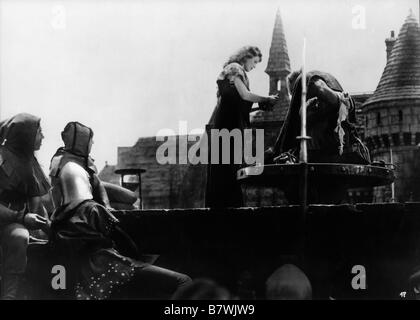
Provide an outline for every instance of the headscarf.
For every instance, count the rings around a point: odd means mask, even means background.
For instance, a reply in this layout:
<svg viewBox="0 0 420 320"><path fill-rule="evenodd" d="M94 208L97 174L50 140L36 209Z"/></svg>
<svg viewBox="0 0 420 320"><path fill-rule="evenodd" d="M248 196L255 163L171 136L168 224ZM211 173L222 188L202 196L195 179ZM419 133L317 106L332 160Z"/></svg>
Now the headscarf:
<svg viewBox="0 0 420 320"><path fill-rule="evenodd" d="M61 134L64 143L64 147L60 147L56 152L51 161L51 171L50 175L57 176L62 167L69 161L74 162L80 165L90 174L97 173L97 169L94 164L94 160L89 156L89 145L93 137L93 130L90 128L78 122L69 122L65 127Z"/></svg>
<svg viewBox="0 0 420 320"><path fill-rule="evenodd" d="M5 146L10 151L19 156L30 157L34 154L35 148L35 140L37 132L40 126L40 118L34 116L30 114L22 113L9 119L5 120L0 123L1 127L0 132L1 144Z"/></svg>
<svg viewBox="0 0 420 320"><path fill-rule="evenodd" d="M34 155L35 149L35 141L38 130L40 127L40 118L30 114L24 113L20 113L9 119L3 120L0 124L0 185L0 189L6 191L19 197L32 197L45 195L50 190L50 185L37 160Z"/></svg>

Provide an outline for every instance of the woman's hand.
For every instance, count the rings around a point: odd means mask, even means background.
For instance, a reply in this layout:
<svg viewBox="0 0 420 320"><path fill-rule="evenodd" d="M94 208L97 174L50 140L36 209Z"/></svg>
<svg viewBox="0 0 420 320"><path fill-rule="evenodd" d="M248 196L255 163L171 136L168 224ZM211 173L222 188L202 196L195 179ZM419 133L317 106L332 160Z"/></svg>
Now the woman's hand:
<svg viewBox="0 0 420 320"><path fill-rule="evenodd" d="M275 95L271 95L268 97L266 97L262 103L259 103L259 109L263 110L264 111L271 111L276 103L277 103L279 99L279 95L277 94Z"/></svg>
<svg viewBox="0 0 420 320"><path fill-rule="evenodd" d="M318 98L316 97L314 97L306 101L306 105L307 109L312 111L313 110L314 110L319 107L318 102Z"/></svg>
<svg viewBox="0 0 420 320"><path fill-rule="evenodd" d="M262 105L273 105L278 101L279 97L278 95L272 95L268 97L261 96L250 92L243 82L240 78L241 77L235 77L234 82L236 88L240 96L243 100L255 103L258 103L260 106L260 109L264 110L261 106Z"/></svg>
<svg viewBox="0 0 420 320"><path fill-rule="evenodd" d="M316 113L318 110L318 100L317 96L306 101L307 116L310 117L311 117L316 114ZM299 115L301 115L302 109L301 107L299 110Z"/></svg>
<svg viewBox="0 0 420 320"><path fill-rule="evenodd" d="M274 94L276 95L270 95L267 99L268 104L272 106L274 106L278 101L280 97L279 98L279 94Z"/></svg>

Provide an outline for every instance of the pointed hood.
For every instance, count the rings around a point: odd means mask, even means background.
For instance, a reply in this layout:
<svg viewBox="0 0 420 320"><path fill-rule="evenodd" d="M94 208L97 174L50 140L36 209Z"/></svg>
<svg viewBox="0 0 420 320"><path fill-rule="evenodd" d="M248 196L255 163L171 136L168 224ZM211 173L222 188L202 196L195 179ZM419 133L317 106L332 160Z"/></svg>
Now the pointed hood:
<svg viewBox="0 0 420 320"><path fill-rule="evenodd" d="M7 149L19 156L31 157L35 150L35 140L37 132L40 126L40 118L26 113L21 113L9 119L5 120L0 123L0 138L3 144Z"/></svg>
<svg viewBox="0 0 420 320"><path fill-rule="evenodd" d="M88 157L90 152L91 142L93 138L93 130L90 128L78 122L69 122L65 127L61 134L64 145L64 150L72 153L79 156Z"/></svg>
<svg viewBox="0 0 420 320"><path fill-rule="evenodd" d="M298 146L298 140L295 138L300 135L300 116L299 111L301 106L302 78L300 74L295 81L293 87L291 104L286 117L285 121L275 144L274 151L276 155L294 148ZM313 77L318 77L325 81L326 84L333 90L339 92L343 92L343 89L335 77L328 73L314 70L307 73L306 76L306 84L308 85ZM351 122L355 122L355 115L353 111L349 116Z"/></svg>
<svg viewBox="0 0 420 320"><path fill-rule="evenodd" d="M93 130L90 128L78 122L69 122L65 127L61 134L64 143L64 147L59 148L51 159L50 170L50 176L57 178L61 170L67 162L75 162L81 166L90 174L96 173L98 172L93 160L90 156L90 152L93 136Z"/></svg>
<svg viewBox="0 0 420 320"><path fill-rule="evenodd" d="M45 195L49 191L50 187L49 183L37 160L34 155L35 147L35 140L37 132L40 127L40 118L30 114L22 113L1 122L0 123L0 139L2 144L0 147L0 187L4 192L1 200L12 204L14 203L25 202L28 198Z"/></svg>

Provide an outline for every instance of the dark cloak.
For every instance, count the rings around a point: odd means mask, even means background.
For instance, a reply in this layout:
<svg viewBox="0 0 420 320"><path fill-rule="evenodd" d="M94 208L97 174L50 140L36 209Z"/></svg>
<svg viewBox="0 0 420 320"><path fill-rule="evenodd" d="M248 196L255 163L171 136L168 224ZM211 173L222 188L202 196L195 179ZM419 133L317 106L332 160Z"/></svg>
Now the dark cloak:
<svg viewBox="0 0 420 320"><path fill-rule="evenodd" d="M295 138L300 135L301 126L300 128L301 121L299 113L301 106L302 80L300 74L295 82L293 89L291 103L284 123L274 147L274 154L277 155L294 149L296 155L298 155L299 145L299 141ZM311 94L311 85L316 79L320 79L324 81L330 89L338 92L342 92L344 91L340 84L335 77L328 73L315 70L307 73L306 77L307 93L307 100L308 100L317 94ZM344 146L344 152L348 151L350 144L349 140L350 136L349 132L354 130L354 125L351 124L356 122L356 117L355 113L354 102L352 101L353 106L349 111L347 120L342 123L344 129L346 133L345 138L346 140ZM331 147L335 151L338 149L334 146ZM338 144L338 137L336 142Z"/></svg>
<svg viewBox="0 0 420 320"><path fill-rule="evenodd" d="M317 96L319 106L314 110L308 109L307 128L307 133L312 139L308 141L308 161L318 163L343 163L366 164L370 163L369 153L367 149L358 137L354 122L356 124L355 105L350 96L350 105L347 118L341 122L341 126L344 131L343 144L343 154L339 152L340 141L338 135L335 131L337 124L340 102L338 98L336 104L328 103L325 99L312 84L318 79L322 79L331 90L343 93L343 89L335 77L330 74L319 71L312 71L306 74L307 100ZM301 120L299 112L301 107L302 79L300 75L295 82L293 88L291 104L283 126L275 145L274 150L275 156L285 152L293 153L298 158L301 143L296 138L301 134ZM313 203L339 203L347 197L347 186L340 180L335 183L324 183L323 179L312 179L308 191L308 202ZM290 203L299 203L298 185L285 190L286 197Z"/></svg>
<svg viewBox="0 0 420 320"><path fill-rule="evenodd" d="M49 245L56 259L66 267L69 283L75 288L76 299L108 299L119 288L130 281L134 276L136 268L141 268L145 263L131 259L120 254L115 248L115 244L111 238L115 231L119 222L106 208L91 200L85 200L76 207L68 211L67 206L58 207L52 218L51 233Z"/></svg>
<svg viewBox="0 0 420 320"><path fill-rule="evenodd" d="M35 140L38 129L40 126L40 118L27 113L21 113L0 123L0 139L1 143L0 150L0 181L1 201L5 204L11 204L11 207L15 209L21 208L27 202L28 198L42 196L48 193L50 185L37 160L34 155Z"/></svg>

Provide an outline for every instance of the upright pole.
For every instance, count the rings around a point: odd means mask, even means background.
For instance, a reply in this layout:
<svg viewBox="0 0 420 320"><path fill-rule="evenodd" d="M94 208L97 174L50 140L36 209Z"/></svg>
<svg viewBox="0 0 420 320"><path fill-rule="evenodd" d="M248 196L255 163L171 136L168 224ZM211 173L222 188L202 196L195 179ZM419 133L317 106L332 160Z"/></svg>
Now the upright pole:
<svg viewBox="0 0 420 320"><path fill-rule="evenodd" d="M395 184L396 183L392 182L391 187L391 202L395 202ZM395 164L393 162L393 154L391 146L390 149L390 161L391 165Z"/></svg>
<svg viewBox="0 0 420 320"><path fill-rule="evenodd" d="M300 163L307 163L307 143L306 120L306 95L307 91L306 84L306 69L305 65L306 61L305 62L306 46L306 40L304 37L303 42L302 67L302 71L301 78L302 82L301 99L301 125L300 146Z"/></svg>
<svg viewBox="0 0 420 320"><path fill-rule="evenodd" d="M300 170L299 193L301 205L300 218L300 224L301 226L298 243L298 249L299 255L303 261L305 260L306 234L306 221L308 202L307 196L308 192L308 165L307 140L308 138L306 128L306 94L307 90L306 81L306 63L305 59L306 51L306 40L304 37L303 42L302 60L301 87L301 108L300 112L301 118L301 130L300 134L297 138L300 142L300 147L299 162Z"/></svg>
<svg viewBox="0 0 420 320"><path fill-rule="evenodd" d="M300 151L299 160L301 168L300 191L300 199L302 207L302 217L304 223L306 219L307 203L308 177L308 168L307 164L308 160L307 141L310 138L307 136L306 125L307 116L306 107L306 95L307 91L306 78L306 37L303 40L302 62L301 85L301 107L300 111L301 119L301 130L300 134L297 138L300 142Z"/></svg>

